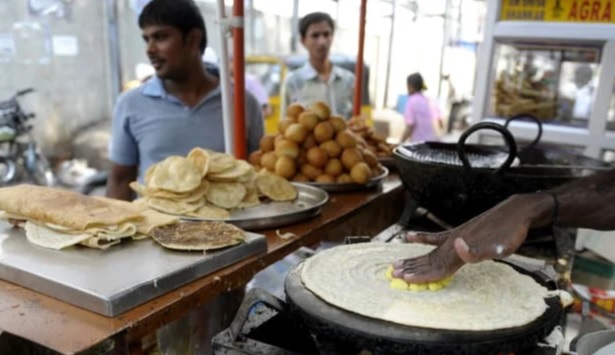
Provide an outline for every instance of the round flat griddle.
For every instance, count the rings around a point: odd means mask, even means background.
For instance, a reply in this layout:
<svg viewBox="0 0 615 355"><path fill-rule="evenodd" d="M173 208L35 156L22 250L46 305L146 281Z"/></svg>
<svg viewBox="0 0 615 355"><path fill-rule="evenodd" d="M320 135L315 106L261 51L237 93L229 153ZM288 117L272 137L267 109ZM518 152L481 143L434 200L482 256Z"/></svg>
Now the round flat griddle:
<svg viewBox="0 0 615 355"><path fill-rule="evenodd" d="M285 282L285 289L290 312L317 336L342 343L355 344L362 348L385 354L464 354L473 355L486 354L493 355L512 352L519 354L532 348L550 334L563 315L563 309L558 296L545 299L548 307L541 317L526 326L490 331L457 331L412 327L365 317L328 304L306 288L301 279L302 262L294 268L288 275ZM511 264L516 271L530 276L543 286L553 290L552 285L546 276L533 273Z"/></svg>

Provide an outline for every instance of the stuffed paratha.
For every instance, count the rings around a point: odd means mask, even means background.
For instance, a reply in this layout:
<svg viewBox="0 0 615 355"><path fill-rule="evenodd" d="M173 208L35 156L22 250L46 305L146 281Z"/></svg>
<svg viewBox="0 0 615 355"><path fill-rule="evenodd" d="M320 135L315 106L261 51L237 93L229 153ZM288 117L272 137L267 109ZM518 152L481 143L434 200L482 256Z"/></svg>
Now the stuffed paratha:
<svg viewBox="0 0 615 355"><path fill-rule="evenodd" d="M245 241L245 232L233 225L222 222L211 222L184 222L173 225L160 227L153 230L151 234L153 239L166 248L180 250L210 250L223 248L241 243Z"/></svg>

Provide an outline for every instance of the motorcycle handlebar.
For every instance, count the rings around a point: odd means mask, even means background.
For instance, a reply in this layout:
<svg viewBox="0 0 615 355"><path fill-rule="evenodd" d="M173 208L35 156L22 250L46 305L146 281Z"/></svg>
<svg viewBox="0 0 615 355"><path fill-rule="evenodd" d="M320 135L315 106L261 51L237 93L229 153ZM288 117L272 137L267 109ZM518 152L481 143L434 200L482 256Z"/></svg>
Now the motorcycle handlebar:
<svg viewBox="0 0 615 355"><path fill-rule="evenodd" d="M35 91L34 90L33 88L29 88L17 92L15 96L17 97L22 96L28 94Z"/></svg>

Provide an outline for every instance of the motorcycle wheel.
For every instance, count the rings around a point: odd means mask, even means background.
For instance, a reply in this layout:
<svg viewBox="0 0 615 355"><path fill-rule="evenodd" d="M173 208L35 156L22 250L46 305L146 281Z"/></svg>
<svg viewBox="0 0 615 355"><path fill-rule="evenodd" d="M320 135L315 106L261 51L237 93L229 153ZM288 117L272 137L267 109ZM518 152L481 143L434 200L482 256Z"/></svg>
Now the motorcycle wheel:
<svg viewBox="0 0 615 355"><path fill-rule="evenodd" d="M27 170L30 176L34 181L38 185L50 187L54 186L56 182L56 178L53 172L47 159L43 155L36 151L35 156L35 162L33 166Z"/></svg>
<svg viewBox="0 0 615 355"><path fill-rule="evenodd" d="M0 157L0 185L6 185L16 180L17 175L17 171L15 161L4 157Z"/></svg>

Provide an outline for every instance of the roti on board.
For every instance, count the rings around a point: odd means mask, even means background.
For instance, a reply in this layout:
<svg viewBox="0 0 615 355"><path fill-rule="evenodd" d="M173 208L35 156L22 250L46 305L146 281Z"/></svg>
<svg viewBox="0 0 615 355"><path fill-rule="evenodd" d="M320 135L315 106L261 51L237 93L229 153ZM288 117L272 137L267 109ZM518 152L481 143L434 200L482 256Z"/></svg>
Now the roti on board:
<svg viewBox="0 0 615 355"><path fill-rule="evenodd" d="M245 241L245 232L235 226L223 222L207 221L201 222L184 222L173 225L160 227L153 230L151 234L153 239L166 248L180 250L210 250L223 248L241 243Z"/></svg>

